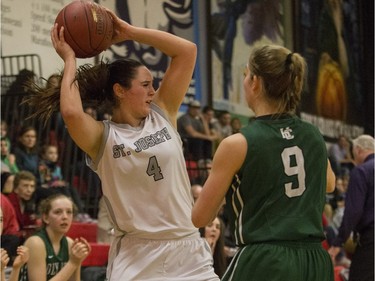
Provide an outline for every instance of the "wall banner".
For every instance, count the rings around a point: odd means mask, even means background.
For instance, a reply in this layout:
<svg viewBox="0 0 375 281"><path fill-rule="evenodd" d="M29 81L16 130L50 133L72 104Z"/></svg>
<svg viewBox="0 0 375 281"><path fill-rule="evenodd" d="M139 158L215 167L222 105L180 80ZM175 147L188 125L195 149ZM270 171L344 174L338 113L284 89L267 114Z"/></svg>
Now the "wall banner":
<svg viewBox="0 0 375 281"><path fill-rule="evenodd" d="M363 58L363 51L360 44L359 9L359 2L354 0L333 1L323 0L304 0L298 1L296 8L297 19L296 48L306 59L308 64L308 74L306 87L302 98L301 117L317 126L327 140L333 140L342 135L352 138L364 132L365 117L364 113L365 94L362 88L361 69Z"/></svg>

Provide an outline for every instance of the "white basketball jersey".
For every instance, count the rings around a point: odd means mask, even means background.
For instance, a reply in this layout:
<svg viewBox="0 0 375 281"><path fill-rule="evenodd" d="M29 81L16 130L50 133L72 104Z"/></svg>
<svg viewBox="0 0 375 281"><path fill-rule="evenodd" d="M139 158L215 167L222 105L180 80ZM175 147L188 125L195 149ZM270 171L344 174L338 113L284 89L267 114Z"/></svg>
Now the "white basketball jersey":
<svg viewBox="0 0 375 281"><path fill-rule="evenodd" d="M172 239L194 235L197 231L191 221L191 211L193 204L193 200L190 190L190 182L187 174L180 136L167 119L161 109L152 103L150 114L138 129L125 124L119 124L109 121L104 121L105 131L101 149L95 163L88 159L88 164L100 177L103 191L109 212L117 230L130 236L149 239Z"/></svg>

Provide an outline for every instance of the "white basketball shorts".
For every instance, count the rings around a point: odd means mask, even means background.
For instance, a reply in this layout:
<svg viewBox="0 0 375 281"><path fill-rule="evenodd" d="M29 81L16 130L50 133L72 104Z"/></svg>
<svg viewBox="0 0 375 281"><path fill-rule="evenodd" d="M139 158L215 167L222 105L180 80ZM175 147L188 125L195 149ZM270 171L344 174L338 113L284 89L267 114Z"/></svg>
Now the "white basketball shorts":
<svg viewBox="0 0 375 281"><path fill-rule="evenodd" d="M206 241L200 237L187 238L172 240L152 240L142 239L124 236L116 238L112 244L107 272L107 280L112 281L173 281L219 281L218 276L214 273L212 256L211 251Z"/></svg>

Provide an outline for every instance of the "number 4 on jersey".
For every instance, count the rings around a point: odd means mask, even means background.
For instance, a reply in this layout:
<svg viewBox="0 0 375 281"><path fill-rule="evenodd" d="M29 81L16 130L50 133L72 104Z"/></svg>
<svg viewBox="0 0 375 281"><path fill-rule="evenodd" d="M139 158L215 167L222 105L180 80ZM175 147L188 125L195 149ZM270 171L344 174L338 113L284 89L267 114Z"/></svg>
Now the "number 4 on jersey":
<svg viewBox="0 0 375 281"><path fill-rule="evenodd" d="M149 158L149 161L146 173L149 175L147 176L153 176L154 180L157 181L163 179L163 175L161 171L161 169L158 163L156 156L153 156Z"/></svg>

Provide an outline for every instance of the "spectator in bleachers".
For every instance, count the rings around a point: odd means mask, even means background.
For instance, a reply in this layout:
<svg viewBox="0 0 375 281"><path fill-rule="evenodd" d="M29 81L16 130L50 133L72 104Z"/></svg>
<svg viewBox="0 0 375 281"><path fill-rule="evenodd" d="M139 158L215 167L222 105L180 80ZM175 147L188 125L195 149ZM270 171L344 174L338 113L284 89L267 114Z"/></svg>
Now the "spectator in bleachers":
<svg viewBox="0 0 375 281"><path fill-rule="evenodd" d="M19 170L28 171L32 173L38 180L39 178L39 173L38 169L39 159L37 141L37 130L32 126L23 126L20 131L17 139L17 143L13 149L13 152L16 158L16 163L19 169Z"/></svg>
<svg viewBox="0 0 375 281"><path fill-rule="evenodd" d="M92 222L92 220L88 214L84 212L84 205L76 189L70 186L68 182L64 180L61 169L58 162L58 146L50 144L42 145L39 165L39 169L40 181L39 179L40 186L37 190L38 196L38 200L42 200L47 197L55 193L61 193L66 195L72 198L78 209L77 221L86 222Z"/></svg>
<svg viewBox="0 0 375 281"><path fill-rule="evenodd" d="M4 163L3 162L2 160L1 162L1 167L0 165L1 169L1 173L5 172L10 173L10 170L8 166Z"/></svg>
<svg viewBox="0 0 375 281"><path fill-rule="evenodd" d="M19 106L21 102L23 96L27 94L26 85L29 81L34 81L36 75L33 71L26 69L21 69L16 76L14 81L10 85L6 92L6 96L12 96L13 98L11 104L7 104L8 106L2 113L2 119L8 122L7 124L11 127L13 131L18 132L19 126L23 126L24 122L24 116L20 116ZM11 141L13 142L13 138Z"/></svg>
<svg viewBox="0 0 375 281"><path fill-rule="evenodd" d="M181 137L185 143L185 154L187 159L192 160L203 163L199 166L204 166L204 162L208 159L209 161L212 157L212 151L213 141L217 140L217 135L211 134L207 120L202 116L201 110L201 103L197 100L193 100L188 106L187 112L178 118L177 123L177 128L179 133Z"/></svg>
<svg viewBox="0 0 375 281"><path fill-rule="evenodd" d="M56 145L48 144L42 146L40 155L39 166L40 185L44 188L55 187L66 186L66 182L64 181L62 173L61 168L58 163L58 149Z"/></svg>
<svg viewBox="0 0 375 281"><path fill-rule="evenodd" d="M324 230L326 234L326 241L329 247L338 234L338 229L341 223L345 207L345 194L346 190L344 186L344 182L342 177L336 177L335 191L332 193L326 195L327 201L325 205L323 216L326 220L325 224L323 223ZM336 265L341 265L349 268L350 264L350 260L346 257L346 253L343 249L338 256L337 254L335 261Z"/></svg>
<svg viewBox="0 0 375 281"><path fill-rule="evenodd" d="M215 131L217 131L217 135L218 137L216 141L215 142L215 146L214 150L215 152L217 148L221 141L228 136L232 134L232 128L230 124L231 120L231 115L229 111L225 110L223 111L219 111L218 116L214 125Z"/></svg>
<svg viewBox="0 0 375 281"><path fill-rule="evenodd" d="M219 112L218 117L218 121L217 125L218 125L217 129L219 133L219 142L223 139L233 134L231 123L231 115L229 111L224 110L224 111Z"/></svg>
<svg viewBox="0 0 375 281"><path fill-rule="evenodd" d="M216 145L220 137L220 133L215 125L218 121L215 117L215 113L213 108L207 105L203 107L202 113L202 117L208 125L209 131L210 136L215 140L210 142L209 142L205 145L203 149L208 151L207 152L208 154L210 150L212 152L211 153L209 158L205 158L204 161L198 161L199 173L199 181L197 182L203 183L206 179L211 168L212 159L212 155L213 155L216 149Z"/></svg>
<svg viewBox="0 0 375 281"><path fill-rule="evenodd" d="M25 246L20 245L17 249L17 254L12 265L11 269L10 270L9 277L7 280L5 270L7 269L7 265L9 265L9 262L10 258L7 251L6 250L2 248L0 249L1 265L0 271L1 273L1 281L18 281L19 279L21 267L25 264L26 264L29 258L29 249Z"/></svg>
<svg viewBox="0 0 375 281"><path fill-rule="evenodd" d="M13 262L13 258L17 255L17 247L21 245L20 234L20 228L13 205L5 195L0 194L1 204L1 208L3 217L2 222L1 247L6 250L10 258L10 266Z"/></svg>
<svg viewBox="0 0 375 281"><path fill-rule="evenodd" d="M27 267L22 267L20 280L49 280L53 278L57 280L73 280L80 281L81 264L84 259L88 256L91 251L91 245L83 238L71 239L65 235L68 231L72 222L74 214L74 204L72 200L63 194L54 194L42 201L40 205L40 213L42 217L42 226L41 230L37 232L26 240L25 244L30 250L30 258Z"/></svg>
<svg viewBox="0 0 375 281"><path fill-rule="evenodd" d="M216 274L221 278L223 275L228 265L228 258L226 252L224 240L224 236L225 226L221 218L218 215L214 220L204 227L199 228L199 232L201 236L205 239L210 247L211 251L214 261L214 269ZM196 202L203 188L200 184L195 184L191 186L192 195L193 193L194 202Z"/></svg>
<svg viewBox="0 0 375 281"><path fill-rule="evenodd" d="M218 213L219 218L220 218L223 225L224 246L224 249L227 260L227 265L229 265L234 256L238 249L237 245L235 240L234 233L231 229L231 225L229 221L230 217L229 219L228 213L225 210L225 206L223 206Z"/></svg>
<svg viewBox="0 0 375 281"><path fill-rule="evenodd" d="M331 220L328 227L326 229L330 228L331 232L327 231L327 238L330 246L336 238L338 234L339 228L342 222L343 217L345 209L345 201L346 191L343 187L343 181L340 177L336 179L336 186L334 194L335 194L332 203L334 207ZM350 265L350 261L347 257L344 249L341 249L341 253L336 256L335 260L335 264L344 266L349 269Z"/></svg>
<svg viewBox="0 0 375 281"><path fill-rule="evenodd" d="M334 213L338 206L338 205L342 205L340 202L344 200L346 191L344 186L344 182L343 177L338 176L337 178L336 176L335 188L334 192L326 195L327 203L329 206L328 205L326 209L327 211L326 216L330 224L332 223L332 218Z"/></svg>
<svg viewBox="0 0 375 281"><path fill-rule="evenodd" d="M1 161L1 165L2 163L1 170L3 171L5 167L10 173L14 174L20 171L19 170L19 169L16 162L16 156L12 153L10 153L10 142L5 138L1 137L0 141Z"/></svg>
<svg viewBox="0 0 375 281"><path fill-rule="evenodd" d="M8 145L9 152L11 149L11 140L8 131L8 125L6 121L5 120L1 120L0 123L0 135L1 139L3 139L7 141Z"/></svg>
<svg viewBox="0 0 375 281"><path fill-rule="evenodd" d="M13 174L9 172L2 172L1 175L1 193L6 195L12 192L13 191L15 174Z"/></svg>
<svg viewBox="0 0 375 281"><path fill-rule="evenodd" d="M58 88L60 87L61 79L61 74L59 73L52 73L48 78L46 82L46 88Z"/></svg>
<svg viewBox="0 0 375 281"><path fill-rule="evenodd" d="M8 89L7 94L14 95L20 95L26 93L26 86L27 82L36 78L36 74L32 71L27 69L21 69L17 75L15 79Z"/></svg>
<svg viewBox="0 0 375 281"><path fill-rule="evenodd" d="M59 146L60 153L62 151L63 151L64 146L64 142L62 141L66 138L67 134L67 131L65 127L65 125L60 112L54 112L54 113L51 119L51 126L49 132L49 143L54 144ZM53 73L47 79L45 84L45 88L52 92L55 91L59 91L60 87L61 79L61 74L59 73Z"/></svg>
<svg viewBox="0 0 375 281"><path fill-rule="evenodd" d="M225 251L224 250L224 227L223 223L219 217L216 217L213 221L206 226L199 229L201 235L207 242L210 247L213 256L214 262L213 264L215 273L221 278L223 275L227 267Z"/></svg>
<svg viewBox="0 0 375 281"><path fill-rule="evenodd" d="M93 119L98 120L98 113L96 109L94 107L90 106L86 106L84 110L85 112L86 113L92 117Z"/></svg>
<svg viewBox="0 0 375 281"><path fill-rule="evenodd" d="M351 168L353 167L353 161L350 150L350 143L347 138L343 135L340 135L336 143L334 143L329 147L328 152L329 158L331 162L332 168L336 175L337 176L342 176L349 173Z"/></svg>
<svg viewBox="0 0 375 281"><path fill-rule="evenodd" d="M21 267L28 261L29 255L29 249L26 247L21 245L16 247L14 255L7 250L8 243L4 245L5 241L3 239L4 232L5 222L3 222L8 214L3 214L3 205L0 208L0 234L1 238L0 261L0 275L1 273L0 280L3 281L19 281L19 275ZM10 264L12 267L10 271L9 277L7 280L5 271ZM13 262L12 255L16 256L15 257Z"/></svg>
<svg viewBox="0 0 375 281"><path fill-rule="evenodd" d="M34 199L33 196L35 191L36 185L36 179L34 175L28 171L21 171L15 175L14 184L14 191L7 195L9 200L13 206L16 213L17 220L20 227L20 237L23 239L27 238L31 233L33 233L38 225Z"/></svg>
<svg viewBox="0 0 375 281"><path fill-rule="evenodd" d="M203 188L203 186L199 184L193 184L191 187L191 191L193 196L194 202L197 200Z"/></svg>
<svg viewBox="0 0 375 281"><path fill-rule="evenodd" d="M338 206L338 205L342 205L342 201L344 201L346 195L348 184L349 179L349 175L347 174L343 176L337 176L336 178L335 191L331 193L326 195L327 201L326 212L327 218L329 221L331 225L332 222L332 218Z"/></svg>
<svg viewBox="0 0 375 281"><path fill-rule="evenodd" d="M215 116L215 112L213 108L207 105L203 107L202 112L202 118L204 118L209 128L209 132L211 136L215 137L215 141L212 141L211 158L208 159L211 160L212 156L214 153L217 147L217 145L220 139L219 124L218 126L219 121L218 120Z"/></svg>
<svg viewBox="0 0 375 281"><path fill-rule="evenodd" d="M218 121L215 117L215 113L214 109L210 106L207 105L203 107L202 112L202 117L208 125L209 130L209 134L213 137L217 139L219 139L219 133L217 129L216 124ZM214 151L213 149L212 154Z"/></svg>
<svg viewBox="0 0 375 281"><path fill-rule="evenodd" d="M1 120L0 123L0 138L1 140L6 142L6 146L9 153L10 153L11 149L11 140L8 133L8 125L6 121L5 120ZM2 160L1 163L1 172L11 172L11 170L7 163L6 162Z"/></svg>
<svg viewBox="0 0 375 281"><path fill-rule="evenodd" d="M334 262L336 257L349 237L353 233L353 239L357 242L350 267L349 278L350 281L359 280L374 281L374 156L375 142L373 137L368 135L361 135L353 140L352 152L353 152L354 161L357 165L350 173L348 189L346 193L344 214L342 220L337 237L333 242L329 252Z"/></svg>
<svg viewBox="0 0 375 281"><path fill-rule="evenodd" d="M241 120L237 117L233 117L231 120L232 134L234 134L240 132L241 127L242 129L242 124Z"/></svg>

